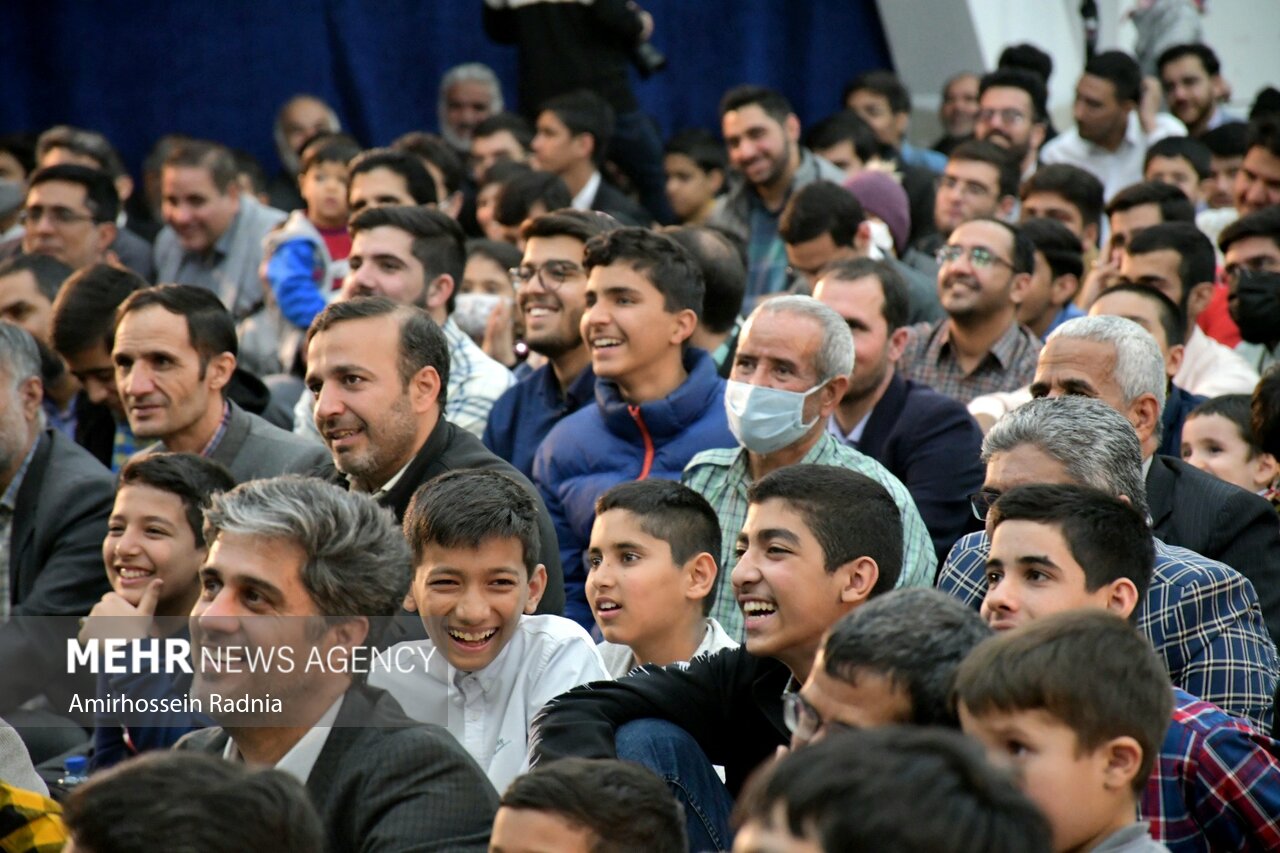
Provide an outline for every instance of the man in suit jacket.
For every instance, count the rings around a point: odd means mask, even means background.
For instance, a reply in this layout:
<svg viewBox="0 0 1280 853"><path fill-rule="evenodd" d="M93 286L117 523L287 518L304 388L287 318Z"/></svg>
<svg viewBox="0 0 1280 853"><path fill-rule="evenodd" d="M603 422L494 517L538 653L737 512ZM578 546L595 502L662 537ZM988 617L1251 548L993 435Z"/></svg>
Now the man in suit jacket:
<svg viewBox="0 0 1280 853"><path fill-rule="evenodd" d="M200 453L225 465L238 482L292 472L310 473L324 466L327 457L322 447L269 424L227 399L225 393L235 371L237 344L233 319L212 291L188 285L159 285L131 293L118 310L112 354L116 372L117 390L135 438L158 440L143 452L164 451Z"/></svg>
<svg viewBox="0 0 1280 853"><path fill-rule="evenodd" d="M281 477L250 482L215 498L205 517L210 532L208 556L201 571L204 592L190 614L194 677L191 695L223 726L192 733L176 746L286 771L304 783L325 824L330 852L485 850L498 797L481 769L442 727L412 723L392 696L363 684L370 667L395 661L370 662L367 651L400 606L410 582L411 552L388 514L369 496L344 491L312 478ZM243 649L275 653L267 664L228 666Z"/></svg>
<svg viewBox="0 0 1280 853"><path fill-rule="evenodd" d="M330 480L341 487L371 494L401 521L414 493L424 482L445 471L477 468L498 470L516 480L534 499L539 510L540 558L547 569L548 583L538 613L563 613L564 590L558 542L553 522L537 490L518 470L486 449L477 438L443 418L450 363L445 335L421 309L378 296L334 303L317 316L308 333L306 384L315 396L314 422L337 467ZM398 620L393 640L425 638L420 617L405 610Z"/></svg>
<svg viewBox="0 0 1280 853"><path fill-rule="evenodd" d="M1166 387L1164 359L1154 338L1135 322L1117 316L1100 315L1072 319L1054 331L1041 351L1031 392L1034 397L1074 394L1096 397L1126 416L1136 431L1142 451L1147 496L1153 532L1159 539L1231 566L1253 582L1272 638L1280 637L1280 531L1273 508L1262 498L1212 477L1177 459L1156 455Z"/></svg>
<svg viewBox="0 0 1280 853"><path fill-rule="evenodd" d="M532 143L533 161L537 169L560 175L573 197L573 209L602 211L611 215L625 225L646 227L652 223L652 217L644 207L604 181L600 168L614 130L615 115L607 101L591 91L581 90L555 96L544 103L537 118L536 133Z"/></svg>
<svg viewBox="0 0 1280 853"><path fill-rule="evenodd" d="M963 404L898 374L895 367L907 340L909 295L906 285L894 268L882 262L863 258L839 261L825 269L815 286L814 297L840 314L848 323L855 341L855 364L848 389L829 423L829 431L838 439L880 462L906 485L929 531L941 565L956 539L978 527L967 498L981 487L984 473L980 460L982 432Z"/></svg>
<svg viewBox="0 0 1280 853"><path fill-rule="evenodd" d="M85 615L109 588L100 555L115 490L110 472L76 444L56 431L41 429L41 384L38 352L34 339L23 329L0 322L0 709L10 711L43 691L66 714L65 698L77 687L84 687L91 696L92 684L72 685L65 668L65 639L75 636L77 618ZM32 721L19 713L10 721L15 724Z"/></svg>

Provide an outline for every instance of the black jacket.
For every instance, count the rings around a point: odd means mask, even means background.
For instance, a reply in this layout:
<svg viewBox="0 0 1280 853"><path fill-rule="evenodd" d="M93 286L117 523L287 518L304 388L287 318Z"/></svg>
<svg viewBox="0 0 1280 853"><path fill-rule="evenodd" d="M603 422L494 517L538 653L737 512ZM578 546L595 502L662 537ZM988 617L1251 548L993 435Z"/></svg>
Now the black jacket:
<svg viewBox="0 0 1280 853"><path fill-rule="evenodd" d="M680 726L699 744L711 763L725 767L727 788L735 798L750 773L774 754L778 746L790 742L784 721L782 695L792 677L789 669L776 659L755 657L741 647L662 668L647 667L644 671L617 681L593 683L574 689L552 700L533 722L529 739L534 759L548 761L566 757L615 758L615 730L625 723L641 719L661 719Z"/></svg>
<svg viewBox="0 0 1280 853"><path fill-rule="evenodd" d="M1264 499L1209 475L1178 459L1155 455L1146 479L1147 498L1154 534L1169 544L1180 546L1230 566L1249 579L1256 590L1264 618L1273 641L1280 637L1280 529L1274 508Z"/></svg>

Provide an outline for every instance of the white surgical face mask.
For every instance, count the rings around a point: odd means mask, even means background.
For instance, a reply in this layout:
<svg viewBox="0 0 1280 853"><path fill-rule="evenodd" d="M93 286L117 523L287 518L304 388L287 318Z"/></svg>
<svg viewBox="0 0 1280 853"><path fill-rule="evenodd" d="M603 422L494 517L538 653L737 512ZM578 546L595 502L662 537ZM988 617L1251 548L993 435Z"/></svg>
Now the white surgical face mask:
<svg viewBox="0 0 1280 853"><path fill-rule="evenodd" d="M462 331L477 341L483 339L489 317L503 297L497 294L479 293L458 293L455 300L455 308L452 317Z"/></svg>
<svg viewBox="0 0 1280 853"><path fill-rule="evenodd" d="M884 222L876 220L867 220L871 235L872 248L879 251L879 258L896 257L895 246L892 234ZM872 251L872 256L876 257L876 252Z"/></svg>
<svg viewBox="0 0 1280 853"><path fill-rule="evenodd" d="M728 422L731 431L742 446L753 452L765 454L779 450L797 441L814 426L817 418L803 422L804 400L826 383L820 383L803 392L797 392L760 386L729 379L726 390L725 403Z"/></svg>

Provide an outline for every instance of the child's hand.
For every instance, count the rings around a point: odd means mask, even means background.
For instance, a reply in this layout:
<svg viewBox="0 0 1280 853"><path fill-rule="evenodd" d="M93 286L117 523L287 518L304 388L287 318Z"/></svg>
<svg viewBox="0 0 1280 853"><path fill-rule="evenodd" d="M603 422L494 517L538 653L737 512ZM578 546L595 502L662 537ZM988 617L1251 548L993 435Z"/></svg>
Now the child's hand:
<svg viewBox="0 0 1280 853"><path fill-rule="evenodd" d="M483 351L492 358L509 367L515 365L514 344L514 335L511 304L507 299L500 299L490 313L486 323L482 347Z"/></svg>
<svg viewBox="0 0 1280 853"><path fill-rule="evenodd" d="M130 640L146 638L150 632L163 583L158 577L150 582L137 606L130 604L124 597L113 591L105 594L82 624L78 637L81 644L99 640L115 639Z"/></svg>

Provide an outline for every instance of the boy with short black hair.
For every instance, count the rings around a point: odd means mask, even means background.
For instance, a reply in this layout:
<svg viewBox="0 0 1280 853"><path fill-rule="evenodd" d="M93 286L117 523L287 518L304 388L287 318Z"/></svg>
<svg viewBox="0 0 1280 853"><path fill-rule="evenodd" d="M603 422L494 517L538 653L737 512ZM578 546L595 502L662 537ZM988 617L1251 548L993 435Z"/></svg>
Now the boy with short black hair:
<svg viewBox="0 0 1280 853"><path fill-rule="evenodd" d="M404 606L420 615L429 639L394 645L372 671L368 682L391 693L413 719L445 726L485 770L496 788L502 789L527 768L526 745L530 720L549 700L575 686L608 677L594 644L585 630L560 616L533 615L546 585L546 568L537 561L540 545L536 502L513 479L493 470L459 470L440 475L419 488L405 513L403 529L414 555L415 574Z"/></svg>
<svg viewBox="0 0 1280 853"><path fill-rule="evenodd" d="M585 626L593 624L584 591L585 576L583 555L588 546L596 499L617 482L654 478L679 480L685 464L700 450L738 446L728 426L723 400L725 384L709 354L688 345L702 310L705 289L700 270L689 252L668 236L639 228L620 228L597 235L586 244L583 265L587 271L585 309L580 325L596 378L595 401L561 420L548 434L534 458L533 476L555 524L565 573L566 615Z"/></svg>
<svg viewBox="0 0 1280 853"><path fill-rule="evenodd" d="M724 147L705 129L696 128L677 133L667 143L664 150L665 191L667 199L681 224L690 225L703 224L709 219L720 193L725 187L727 175L727 162Z"/></svg>
<svg viewBox="0 0 1280 853"><path fill-rule="evenodd" d="M617 485L598 499L587 559L586 597L604 640L599 647L609 673L618 679L639 666L671 664L738 645L710 615L717 575L716 557L720 544L720 527L713 509L702 496L682 484L664 480L647 480Z"/></svg>
<svg viewBox="0 0 1280 853"><path fill-rule="evenodd" d="M986 746L991 760L1011 765L1025 793L1040 807L1052 826L1054 851L1160 851L1169 849L1150 838L1146 823L1134 820L1135 809L1149 779L1174 706L1169 676L1148 642L1117 615L1089 610L1057 614L978 646L957 671L956 695L962 727Z"/></svg>
<svg viewBox="0 0 1280 853"><path fill-rule="evenodd" d="M680 808L662 781L650 772L634 764L613 760L568 759L549 766L540 767L516 779L503 794L490 838L490 853L532 853L536 851L592 851L596 853L684 853L688 848Z"/></svg>
<svg viewBox="0 0 1280 853"><path fill-rule="evenodd" d="M1251 396L1246 394L1230 394L1212 398L1200 404L1188 414L1182 429L1181 455L1184 460L1205 472L1247 490L1270 497L1280 470L1276 459L1260 447L1253 434L1252 427Z"/></svg>

